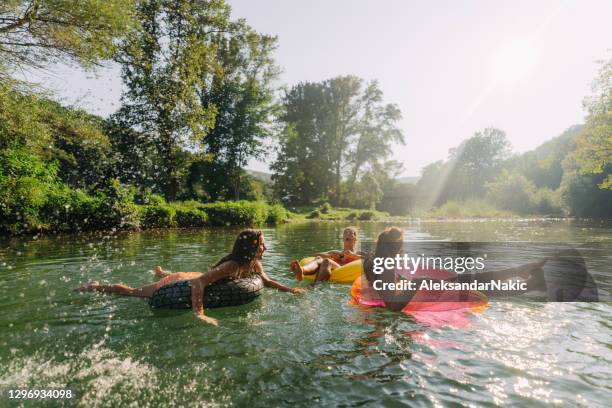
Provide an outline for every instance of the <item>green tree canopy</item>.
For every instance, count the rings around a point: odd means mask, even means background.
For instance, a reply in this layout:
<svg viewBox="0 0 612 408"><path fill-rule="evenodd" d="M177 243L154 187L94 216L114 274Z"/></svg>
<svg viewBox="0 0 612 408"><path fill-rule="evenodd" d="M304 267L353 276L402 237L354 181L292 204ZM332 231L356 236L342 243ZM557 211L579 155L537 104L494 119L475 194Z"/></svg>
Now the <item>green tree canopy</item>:
<svg viewBox="0 0 612 408"><path fill-rule="evenodd" d="M463 199L482 196L486 191L486 183L492 180L499 174L504 160L508 158L510 151L510 145L503 131L495 128L487 128L480 132L476 132L471 138L464 141L458 146L449 150L449 160L445 162L437 162L425 167L421 178L417 184L420 196L427 206L438 205L443 203L450 199Z"/></svg>
<svg viewBox="0 0 612 408"><path fill-rule="evenodd" d="M63 62L76 62L86 67L112 57L116 51L117 39L132 29L134 22L132 13L134 0L3 0L0 4L0 62L6 68L41 68L50 63Z"/></svg>
<svg viewBox="0 0 612 408"><path fill-rule="evenodd" d="M379 179L375 174L385 169L384 163L391 153L392 143L404 143L403 133L395 126L402 116L396 105L382 103L382 93L375 81L364 85L364 80L354 76L341 76L318 83L300 83L286 92L283 100L284 112L281 119L286 127L280 139L278 158L272 167L277 190L281 195L288 194L296 195L303 201L332 198L336 205L343 203L342 180L348 176L348 188L352 189L362 176Z"/></svg>
<svg viewBox="0 0 612 408"><path fill-rule="evenodd" d="M271 56L276 47L276 38L259 34L239 20L234 26L231 33L220 33L215 36L220 71L213 79L212 86L202 92L201 101L204 106L215 106L216 110L214 125L203 141L205 160L210 160L209 172L201 176L219 178L215 180L209 180L208 185L216 187L208 194L218 199L239 199L241 187L242 169L251 158L262 158L265 151L264 143L273 133L273 123L278 109L274 101L274 93L272 82L280 72Z"/></svg>
<svg viewBox="0 0 612 408"><path fill-rule="evenodd" d="M583 131L577 141L576 159L578 163L581 174L603 175L603 181L598 185L603 189L612 189L612 58L601 65L599 73L593 84L593 94L585 100L585 107L589 111Z"/></svg>
<svg viewBox="0 0 612 408"><path fill-rule="evenodd" d="M157 190L162 191L171 200L175 199L188 164L182 151L186 148L199 148L203 138L214 125L216 106L202 104L201 96L212 84L213 78L219 73L220 67L217 58L217 49L214 39L216 33L231 31L233 27L229 20L230 7L221 0L140 0L136 8L136 14L142 28L133 33L124 44L119 60L122 65L122 76L128 90L123 96L123 105L114 118L116 122L143 132L153 139L157 152Z"/></svg>

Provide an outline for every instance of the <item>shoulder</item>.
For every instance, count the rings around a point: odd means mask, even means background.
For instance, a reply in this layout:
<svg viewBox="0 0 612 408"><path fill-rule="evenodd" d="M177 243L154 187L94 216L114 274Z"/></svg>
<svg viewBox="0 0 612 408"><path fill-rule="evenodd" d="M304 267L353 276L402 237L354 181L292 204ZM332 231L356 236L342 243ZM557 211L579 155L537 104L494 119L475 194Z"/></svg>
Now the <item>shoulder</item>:
<svg viewBox="0 0 612 408"><path fill-rule="evenodd" d="M238 269L239 269L239 265L236 261L232 260L227 260L229 261L225 261L211 269L211 271L234 271Z"/></svg>

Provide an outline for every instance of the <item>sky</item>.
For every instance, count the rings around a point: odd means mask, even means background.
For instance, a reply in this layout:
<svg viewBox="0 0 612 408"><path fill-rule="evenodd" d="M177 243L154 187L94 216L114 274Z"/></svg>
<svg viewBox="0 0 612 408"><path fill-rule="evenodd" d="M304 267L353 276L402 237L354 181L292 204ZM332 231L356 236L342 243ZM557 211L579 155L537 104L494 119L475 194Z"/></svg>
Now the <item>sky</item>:
<svg viewBox="0 0 612 408"><path fill-rule="evenodd" d="M404 164L404 175L418 176L423 166L448 157L448 150L478 131L491 126L504 130L516 153L532 150L545 141L560 134L571 125L583 122L585 114L582 103L598 70L598 61L612 57L612 0L570 1L532 1L440 0L430 1L392 0L230 0L234 18L243 18L259 32L278 36L277 63L283 71L277 84L290 86L302 81L320 81L339 75L354 74L366 80L377 80L387 103L397 103L404 117L398 125L405 135L406 145L394 147L394 158ZM63 102L106 117L118 108L122 87L117 66L112 65L93 74L73 67L56 67L44 73L28 73L27 78L41 83L59 94ZM268 163L252 162L249 168L266 171Z"/></svg>

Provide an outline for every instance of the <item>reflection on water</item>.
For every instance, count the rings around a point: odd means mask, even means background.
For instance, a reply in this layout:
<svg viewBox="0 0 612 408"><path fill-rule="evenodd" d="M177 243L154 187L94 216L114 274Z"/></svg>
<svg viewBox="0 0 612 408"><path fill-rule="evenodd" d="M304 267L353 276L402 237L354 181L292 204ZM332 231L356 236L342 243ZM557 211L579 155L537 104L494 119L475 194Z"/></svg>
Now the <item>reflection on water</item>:
<svg viewBox="0 0 612 408"><path fill-rule="evenodd" d="M151 268L158 263L172 270L203 270L229 249L237 229L219 229L13 239L2 241L0 253L0 388L14 386L34 388L69 388L75 391L80 406L164 406L357 406L507 405L536 406L562 405L607 406L611 396L612 371L610 303L533 303L525 301L493 302L485 312L471 315L468 326L429 328L410 316L379 309L364 309L350 305L348 285L323 285L301 297L267 290L259 300L241 307L211 310L210 315L220 320L219 329L203 325L186 313L172 311L153 313L142 299L73 293L70 289L91 278L137 285L152 281ZM406 226L409 239L443 239L471 241L524 240L607 244L612 245L612 225L601 223L555 221L517 222L413 223ZM291 259L340 245L340 233L345 224L317 223L285 226L265 230L269 250L263 263L267 273L286 284L293 284L287 265ZM609 293L612 287L611 250L605 255L586 261L600 288ZM360 224L360 240L371 242L386 225L380 223Z"/></svg>

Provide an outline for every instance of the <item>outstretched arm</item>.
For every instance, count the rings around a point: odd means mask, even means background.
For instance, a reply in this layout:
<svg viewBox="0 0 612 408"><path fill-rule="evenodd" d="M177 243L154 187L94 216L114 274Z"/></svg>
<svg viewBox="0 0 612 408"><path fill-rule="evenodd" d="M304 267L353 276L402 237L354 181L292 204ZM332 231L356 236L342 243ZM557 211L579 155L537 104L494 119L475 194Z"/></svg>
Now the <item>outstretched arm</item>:
<svg viewBox="0 0 612 408"><path fill-rule="evenodd" d="M301 293L305 292L305 289L297 287L295 288L290 288L270 278L263 270L263 268L260 262L257 262L255 266L256 270L262 278L263 282L266 287L271 287L283 292L289 292L294 294Z"/></svg>
<svg viewBox="0 0 612 408"><path fill-rule="evenodd" d="M332 250L331 251L321 252L322 253L317 253L313 255L314 257L329 258L337 256L340 256L342 253L342 251Z"/></svg>
<svg viewBox="0 0 612 408"><path fill-rule="evenodd" d="M295 294L300 293L304 293L306 289L300 287L292 288L287 287L276 281L270 278L264 273L261 275L265 286L277 289L278 290L284 292L289 292Z"/></svg>
<svg viewBox="0 0 612 408"><path fill-rule="evenodd" d="M235 270L236 266L233 261L228 261L212 269L198 278L192 280L192 290L191 294L192 300L192 308L193 312L197 318L204 321L209 324L218 325L217 320L213 318L209 317L204 314L204 306L203 301L205 288L212 283L216 281L230 276L233 270Z"/></svg>

